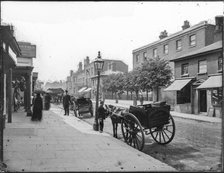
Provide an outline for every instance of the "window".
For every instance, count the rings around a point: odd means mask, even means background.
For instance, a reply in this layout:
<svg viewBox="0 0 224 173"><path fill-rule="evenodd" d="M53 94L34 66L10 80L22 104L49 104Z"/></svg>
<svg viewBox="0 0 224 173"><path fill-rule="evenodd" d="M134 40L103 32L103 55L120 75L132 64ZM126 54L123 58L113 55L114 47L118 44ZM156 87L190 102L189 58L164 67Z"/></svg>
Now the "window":
<svg viewBox="0 0 224 173"><path fill-rule="evenodd" d="M176 43L176 50L181 50L182 49L182 45L181 40L177 40Z"/></svg>
<svg viewBox="0 0 224 173"><path fill-rule="evenodd" d="M158 56L157 53L157 49L153 49L153 57L157 57Z"/></svg>
<svg viewBox="0 0 224 173"><path fill-rule="evenodd" d="M219 57L218 60L218 71L221 72L222 70L222 57Z"/></svg>
<svg viewBox="0 0 224 173"><path fill-rule="evenodd" d="M190 42L190 46L195 46L196 44L196 35L194 34L195 35L191 35L189 39L191 40L189 40Z"/></svg>
<svg viewBox="0 0 224 173"><path fill-rule="evenodd" d="M181 74L184 75L188 75L188 68L189 64L187 62L186 64L182 64Z"/></svg>
<svg viewBox="0 0 224 173"><path fill-rule="evenodd" d="M207 73L207 64L206 60L199 61L199 62L198 66L199 64L198 70L199 75L200 74Z"/></svg>
<svg viewBox="0 0 224 173"><path fill-rule="evenodd" d="M168 54L168 44L167 44L165 45L164 46L164 54Z"/></svg>
<svg viewBox="0 0 224 173"><path fill-rule="evenodd" d="M145 51L143 54L144 61L145 60L147 60L147 55Z"/></svg>
<svg viewBox="0 0 224 173"><path fill-rule="evenodd" d="M136 62L139 62L139 54L137 54L136 57Z"/></svg>
<svg viewBox="0 0 224 173"><path fill-rule="evenodd" d="M191 93L190 84L188 84L188 85L184 87L184 88L179 91L177 91L177 104L179 104L190 103L191 101Z"/></svg>
<svg viewBox="0 0 224 173"><path fill-rule="evenodd" d="M108 69L111 70L112 70L112 63L109 63L108 65Z"/></svg>
<svg viewBox="0 0 224 173"><path fill-rule="evenodd" d="M222 88L218 88L216 89L212 89L212 105L215 106L220 106L222 98Z"/></svg>

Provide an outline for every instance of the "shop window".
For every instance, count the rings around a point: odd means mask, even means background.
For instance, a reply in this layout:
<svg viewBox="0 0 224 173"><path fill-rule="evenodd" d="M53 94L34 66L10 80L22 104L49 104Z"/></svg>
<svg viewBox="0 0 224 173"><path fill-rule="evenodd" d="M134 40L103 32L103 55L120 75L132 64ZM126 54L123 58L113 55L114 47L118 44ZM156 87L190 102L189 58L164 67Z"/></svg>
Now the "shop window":
<svg viewBox="0 0 224 173"><path fill-rule="evenodd" d="M221 106L222 94L222 88L216 88L218 89L213 89L212 92L212 105L215 106Z"/></svg>
<svg viewBox="0 0 224 173"><path fill-rule="evenodd" d="M181 71L181 73L184 77L184 75L188 75L188 70L189 64L187 62L186 64L182 64Z"/></svg>
<svg viewBox="0 0 224 173"><path fill-rule="evenodd" d="M177 40L176 43L176 50L181 50L182 49L182 45L181 40Z"/></svg>
<svg viewBox="0 0 224 173"><path fill-rule="evenodd" d="M191 35L189 38L190 46L195 46L196 44L196 35L194 34L195 35Z"/></svg>
<svg viewBox="0 0 224 173"><path fill-rule="evenodd" d="M206 60L201 60L203 61L199 61L198 66L198 73L201 74L207 73L207 64Z"/></svg>
<svg viewBox="0 0 224 173"><path fill-rule="evenodd" d="M179 104L190 103L191 101L191 92L190 85L185 86L182 90L178 91L177 92L177 104Z"/></svg>
<svg viewBox="0 0 224 173"><path fill-rule="evenodd" d="M218 72L222 72L222 57L219 57L218 60Z"/></svg>

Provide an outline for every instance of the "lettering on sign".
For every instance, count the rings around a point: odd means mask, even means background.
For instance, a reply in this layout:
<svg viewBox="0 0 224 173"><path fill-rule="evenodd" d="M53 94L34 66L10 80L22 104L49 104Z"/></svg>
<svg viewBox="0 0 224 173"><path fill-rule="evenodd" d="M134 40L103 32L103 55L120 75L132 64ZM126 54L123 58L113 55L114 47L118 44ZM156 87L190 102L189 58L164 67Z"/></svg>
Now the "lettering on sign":
<svg viewBox="0 0 224 173"><path fill-rule="evenodd" d="M22 57L26 57L35 58L36 56L36 45L25 45L19 44L19 46L21 50Z"/></svg>

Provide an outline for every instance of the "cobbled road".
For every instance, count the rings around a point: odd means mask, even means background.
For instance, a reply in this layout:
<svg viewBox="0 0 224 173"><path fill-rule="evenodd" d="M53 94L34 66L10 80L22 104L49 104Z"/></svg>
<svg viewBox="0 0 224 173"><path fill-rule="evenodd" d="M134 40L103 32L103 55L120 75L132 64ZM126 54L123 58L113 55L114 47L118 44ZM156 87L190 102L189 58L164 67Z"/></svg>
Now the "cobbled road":
<svg viewBox="0 0 224 173"><path fill-rule="evenodd" d="M173 140L169 144L165 145L160 145L155 142L150 135L145 135L145 145L143 151L141 151L175 168L179 171L195 171L199 172L203 171L221 171L221 123L216 123L202 122L194 120L180 118L178 117L174 117L176 127L175 136ZM110 118L107 118L104 123L104 133L108 133L112 135L112 124ZM79 118L90 124L94 124L94 118L89 115L90 114L86 114ZM118 140L123 140L120 124L118 130Z"/></svg>

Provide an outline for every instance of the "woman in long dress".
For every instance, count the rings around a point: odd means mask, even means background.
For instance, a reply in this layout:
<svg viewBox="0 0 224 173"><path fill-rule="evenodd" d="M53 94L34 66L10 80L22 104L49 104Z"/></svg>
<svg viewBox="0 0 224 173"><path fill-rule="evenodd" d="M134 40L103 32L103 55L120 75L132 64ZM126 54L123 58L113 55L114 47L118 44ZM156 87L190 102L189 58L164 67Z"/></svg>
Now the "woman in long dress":
<svg viewBox="0 0 224 173"><path fill-rule="evenodd" d="M40 93L37 93L35 100L34 98L33 108L33 112L31 120L41 120L42 118L43 103L42 98L41 99Z"/></svg>

